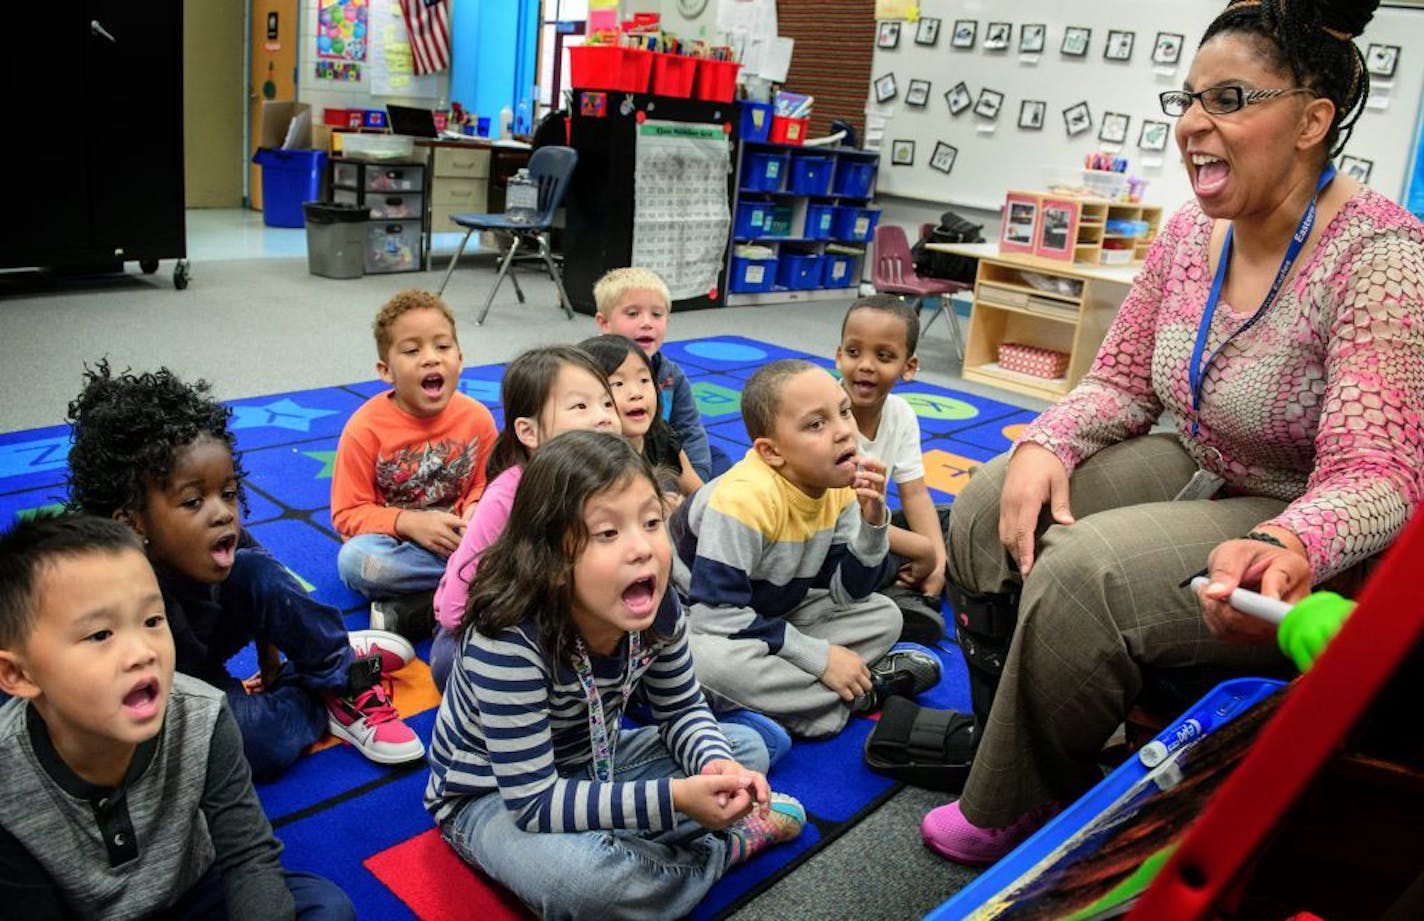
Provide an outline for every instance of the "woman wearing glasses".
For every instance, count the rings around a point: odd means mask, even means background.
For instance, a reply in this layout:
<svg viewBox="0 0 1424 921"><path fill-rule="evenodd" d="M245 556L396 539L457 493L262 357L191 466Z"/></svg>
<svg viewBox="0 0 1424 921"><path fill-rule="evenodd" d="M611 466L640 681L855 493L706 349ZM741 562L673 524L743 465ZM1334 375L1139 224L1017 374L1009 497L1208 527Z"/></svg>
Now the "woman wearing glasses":
<svg viewBox="0 0 1424 921"><path fill-rule="evenodd" d="M1263 0L1231 3L1208 28L1181 90L1161 94L1195 194L1162 231L1113 323L1090 372L1068 396L1029 425L1013 450L981 469L954 504L948 565L981 738L961 800L930 812L921 828L927 844L950 859L974 865L994 862L1100 777L1095 758L1143 688L1143 671L1191 666L1258 674L1282 671L1288 663L1273 646L1273 628L1233 609L1225 600L1238 585L1292 601L1377 554L1399 533L1424 491L1424 227L1397 205L1334 170L1333 164L1363 106L1369 81L1355 42L1377 4L1358 0ZM1205 567L1211 584L1199 595L1180 583ZM1171 433L1149 433L1165 410Z"/></svg>

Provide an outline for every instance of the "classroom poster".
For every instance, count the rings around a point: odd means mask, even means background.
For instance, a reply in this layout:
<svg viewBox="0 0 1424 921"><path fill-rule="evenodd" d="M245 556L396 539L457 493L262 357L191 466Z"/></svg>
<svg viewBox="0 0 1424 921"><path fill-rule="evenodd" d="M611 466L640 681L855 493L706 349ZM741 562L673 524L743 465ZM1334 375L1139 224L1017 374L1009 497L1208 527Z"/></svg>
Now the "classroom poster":
<svg viewBox="0 0 1424 921"><path fill-rule="evenodd" d="M368 11L367 0L318 0L317 58L357 62L365 62L368 30Z"/></svg>
<svg viewBox="0 0 1424 921"><path fill-rule="evenodd" d="M369 59L367 65L371 94L380 95L434 99L446 95L441 83L449 73L431 74L420 76L415 75L413 54L399 0L367 0L369 20Z"/></svg>
<svg viewBox="0 0 1424 921"><path fill-rule="evenodd" d="M724 263L731 221L726 184L730 170L730 143L721 125L648 120L638 127L635 167L635 199L631 264L652 269L666 281L674 300L705 296L717 289L718 275Z"/></svg>

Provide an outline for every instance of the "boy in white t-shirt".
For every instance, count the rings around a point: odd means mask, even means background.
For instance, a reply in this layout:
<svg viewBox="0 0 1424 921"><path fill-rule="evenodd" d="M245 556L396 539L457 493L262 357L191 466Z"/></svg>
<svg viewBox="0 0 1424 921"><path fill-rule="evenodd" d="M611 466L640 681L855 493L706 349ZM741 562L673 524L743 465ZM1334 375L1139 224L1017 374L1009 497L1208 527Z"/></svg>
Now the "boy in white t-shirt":
<svg viewBox="0 0 1424 921"><path fill-rule="evenodd" d="M918 315L912 306L894 295L878 294L856 300L845 314L836 359L857 425L859 452L882 459L899 492L901 509L892 520L889 550L899 563L886 585L907 619L903 639L933 643L943 635L944 626L939 603L945 584L948 506L936 508L926 487L921 448L921 434L916 414L904 399L890 392L898 381L910 381L917 369Z"/></svg>

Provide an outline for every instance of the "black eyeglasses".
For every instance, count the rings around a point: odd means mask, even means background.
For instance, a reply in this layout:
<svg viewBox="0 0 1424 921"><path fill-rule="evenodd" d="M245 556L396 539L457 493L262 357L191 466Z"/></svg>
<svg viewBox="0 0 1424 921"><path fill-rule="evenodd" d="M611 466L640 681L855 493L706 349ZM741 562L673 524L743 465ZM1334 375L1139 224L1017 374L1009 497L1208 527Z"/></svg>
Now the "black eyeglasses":
<svg viewBox="0 0 1424 921"><path fill-rule="evenodd" d="M1199 101L1206 112L1210 114L1222 115L1234 113L1247 106L1273 98L1298 93L1314 93L1308 88L1247 90L1237 84L1209 88L1195 93L1183 91L1165 91L1159 96L1163 112L1170 117L1180 117L1188 111L1194 99Z"/></svg>

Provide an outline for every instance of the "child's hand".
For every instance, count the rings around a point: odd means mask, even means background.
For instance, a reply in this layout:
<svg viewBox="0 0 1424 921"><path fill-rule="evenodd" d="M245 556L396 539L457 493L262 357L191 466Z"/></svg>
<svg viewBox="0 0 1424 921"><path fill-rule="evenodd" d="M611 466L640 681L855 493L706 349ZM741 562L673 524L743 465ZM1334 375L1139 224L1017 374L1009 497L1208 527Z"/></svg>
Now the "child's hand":
<svg viewBox="0 0 1424 921"><path fill-rule="evenodd" d="M897 571L897 583L931 597L938 597L943 591L945 584L944 563L935 558L932 551L928 557L912 557Z"/></svg>
<svg viewBox="0 0 1424 921"><path fill-rule="evenodd" d="M412 541L429 551L443 557L448 557L458 548L465 521L458 516L450 513L433 510L402 510L396 520L395 529L399 537Z"/></svg>
<svg viewBox="0 0 1424 921"><path fill-rule="evenodd" d="M728 774L702 774L694 777L676 778L671 781L673 807L705 827L714 830L722 828L746 815L754 805L752 794L738 771Z"/></svg>
<svg viewBox="0 0 1424 921"><path fill-rule="evenodd" d="M701 775L722 775L738 777L751 794L756 804L766 805L769 801L770 790L765 777L759 772L745 768L732 759L717 759L704 766ZM726 795L719 794L719 799Z"/></svg>
<svg viewBox="0 0 1424 921"><path fill-rule="evenodd" d="M857 460L857 470L851 485L857 495L863 520L876 527L885 525L888 520L888 512L885 504L886 490L886 466L882 460L869 456L859 456Z"/></svg>
<svg viewBox="0 0 1424 921"><path fill-rule="evenodd" d="M857 695L867 692L872 688L870 674L867 666L858 654L844 646L830 645L826 668L819 678L820 682L835 692L848 703L853 702Z"/></svg>

